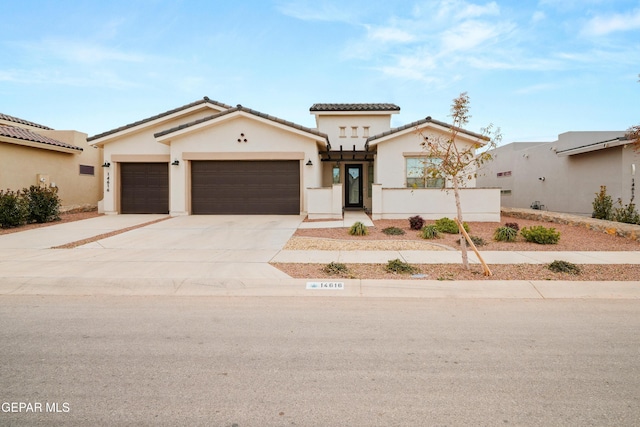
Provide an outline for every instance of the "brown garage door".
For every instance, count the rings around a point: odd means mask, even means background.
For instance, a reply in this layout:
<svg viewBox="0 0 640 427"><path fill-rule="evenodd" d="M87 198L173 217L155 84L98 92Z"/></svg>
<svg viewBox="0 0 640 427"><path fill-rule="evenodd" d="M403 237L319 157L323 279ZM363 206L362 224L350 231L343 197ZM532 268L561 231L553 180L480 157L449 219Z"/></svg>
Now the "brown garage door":
<svg viewBox="0 0 640 427"><path fill-rule="evenodd" d="M120 163L121 189L121 213L126 214L143 213L147 214L154 213L169 213L169 179L168 174L169 168L168 163Z"/></svg>
<svg viewBox="0 0 640 427"><path fill-rule="evenodd" d="M193 161L191 165L192 199L192 214L300 214L300 170L299 161Z"/></svg>

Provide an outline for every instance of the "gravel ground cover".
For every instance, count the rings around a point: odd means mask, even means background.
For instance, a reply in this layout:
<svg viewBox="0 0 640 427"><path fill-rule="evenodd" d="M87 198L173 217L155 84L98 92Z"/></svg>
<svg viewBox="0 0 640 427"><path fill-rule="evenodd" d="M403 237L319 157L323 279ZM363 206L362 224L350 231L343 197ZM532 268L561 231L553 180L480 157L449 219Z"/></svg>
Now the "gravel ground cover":
<svg viewBox="0 0 640 427"><path fill-rule="evenodd" d="M500 223L469 222L470 234L481 238L487 243L478 250L501 251L640 251L640 242L577 226L513 218L503 215ZM350 236L346 228L318 229L298 229L284 248L294 250L459 250L458 235L442 234L441 238L433 240L423 240L416 231L410 229L408 220L374 220L375 227L370 227L368 236ZM581 265L581 274L554 273L545 265L511 264L490 265L493 275L489 277L484 276L480 265L472 265L469 271L464 270L460 264L415 265L417 278L432 280L578 280L595 281L618 280L640 280L640 265ZM412 274L393 274L385 271L385 264L348 264L346 273L335 275L324 273L322 264L272 264L294 278L347 278L370 279L410 279ZM494 230L508 222L517 222L520 228L541 225L548 228L553 228L561 234L560 241L554 245L541 245L527 242L519 235L516 242L497 242L493 240ZM381 231L387 227L398 227L405 231L404 235L386 235ZM426 220L426 225L435 223Z"/></svg>

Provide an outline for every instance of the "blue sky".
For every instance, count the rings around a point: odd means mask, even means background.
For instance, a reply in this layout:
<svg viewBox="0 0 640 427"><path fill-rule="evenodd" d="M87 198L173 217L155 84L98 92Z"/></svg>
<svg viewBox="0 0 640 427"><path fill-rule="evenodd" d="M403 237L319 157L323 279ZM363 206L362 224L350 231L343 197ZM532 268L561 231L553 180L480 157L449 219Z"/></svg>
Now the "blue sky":
<svg viewBox="0 0 640 427"><path fill-rule="evenodd" d="M308 127L316 126L308 108L316 102L391 102L401 106L401 113L392 119L395 127L429 116L447 122L452 99L465 90L470 95L472 119L467 129L475 131L491 123L502 128L503 142L552 140L561 132L576 130L624 130L640 121L640 82L640 1L618 0L519 0L509 1L437 0L431 1L385 0L135 1L38 1L23 0L3 4L3 26L0 41L0 112L60 129L74 129L93 135L206 97L232 105L240 104Z"/></svg>

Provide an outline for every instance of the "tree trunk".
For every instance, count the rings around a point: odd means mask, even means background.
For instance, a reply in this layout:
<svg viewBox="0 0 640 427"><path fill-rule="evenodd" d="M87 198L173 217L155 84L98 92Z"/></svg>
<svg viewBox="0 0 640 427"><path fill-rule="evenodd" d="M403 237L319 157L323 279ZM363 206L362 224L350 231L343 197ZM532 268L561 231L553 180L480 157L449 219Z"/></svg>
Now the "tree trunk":
<svg viewBox="0 0 640 427"><path fill-rule="evenodd" d="M464 223L462 216L462 212L460 200L459 186L458 184L457 177L454 177L453 181L453 185L455 200L457 214L457 218L462 227ZM467 270L470 269L469 265L467 248L466 241L462 233L459 233L462 259L463 268Z"/></svg>

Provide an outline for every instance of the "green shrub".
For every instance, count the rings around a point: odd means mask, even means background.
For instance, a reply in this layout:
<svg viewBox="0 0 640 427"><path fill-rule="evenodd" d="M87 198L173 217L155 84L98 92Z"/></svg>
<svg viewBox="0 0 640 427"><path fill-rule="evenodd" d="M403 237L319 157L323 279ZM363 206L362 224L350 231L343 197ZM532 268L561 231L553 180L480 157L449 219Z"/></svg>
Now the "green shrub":
<svg viewBox="0 0 640 427"><path fill-rule="evenodd" d="M517 230L511 227L505 225L505 226L497 228L494 233L494 240L498 241L513 242L516 240L518 232Z"/></svg>
<svg viewBox="0 0 640 427"><path fill-rule="evenodd" d="M481 237L477 236L470 235L472 236L469 236L471 240L477 248L478 247L484 246L486 245L486 241Z"/></svg>
<svg viewBox="0 0 640 427"><path fill-rule="evenodd" d="M454 234L458 234L459 230L458 226L454 220L445 217L435 221L435 225L438 230L443 233ZM465 231L469 232L469 228L468 224L464 221L463 226Z"/></svg>
<svg viewBox="0 0 640 427"><path fill-rule="evenodd" d="M0 228L6 228L15 227L26 223L29 213L29 206L28 201L20 191L16 192L8 190L5 192L0 189Z"/></svg>
<svg viewBox="0 0 640 427"><path fill-rule="evenodd" d="M640 224L640 215L636 209L635 204L631 202L627 205L622 206L622 202L619 198L618 202L619 206L614 209L611 219L618 222L632 224Z"/></svg>
<svg viewBox="0 0 640 427"><path fill-rule="evenodd" d="M348 269L346 265L341 263L332 262L323 267L323 271L328 274L333 275L344 275L349 273Z"/></svg>
<svg viewBox="0 0 640 427"><path fill-rule="evenodd" d="M476 247L486 246L486 242L482 237L476 236L474 236L470 235L469 237L470 239ZM457 244L461 244L461 239L457 239L456 242Z"/></svg>
<svg viewBox="0 0 640 427"><path fill-rule="evenodd" d="M405 231L397 227L388 227L384 229L383 228L382 232L387 235L404 235L405 233Z"/></svg>
<svg viewBox="0 0 640 427"><path fill-rule="evenodd" d="M410 228L413 230L421 230L424 225L424 220L421 216L417 215L409 218Z"/></svg>
<svg viewBox="0 0 640 427"><path fill-rule="evenodd" d="M567 273L577 275L581 274L581 269L578 265L565 261L559 260L555 260L546 267L553 272L560 273Z"/></svg>
<svg viewBox="0 0 640 427"><path fill-rule="evenodd" d="M418 270L409 264L398 259L390 260L385 268L387 272L399 274L409 274L414 273Z"/></svg>
<svg viewBox="0 0 640 427"><path fill-rule="evenodd" d="M367 228L363 223L358 221L352 225L349 231L349 234L355 236L363 236L368 234L368 232Z"/></svg>
<svg viewBox="0 0 640 427"><path fill-rule="evenodd" d="M524 227L521 231L522 235L526 241L539 244L557 244L560 238L560 233L556 232L555 228L546 228L542 226L533 226L531 227Z"/></svg>
<svg viewBox="0 0 640 427"><path fill-rule="evenodd" d="M435 225L428 225L423 227L420 233L420 236L424 239L433 239L438 238L440 237L440 233Z"/></svg>
<svg viewBox="0 0 640 427"><path fill-rule="evenodd" d="M24 189L23 192L28 201L29 209L29 214L28 221L31 222L43 223L53 221L59 219L60 199L53 189L36 186L32 186L28 189Z"/></svg>
<svg viewBox="0 0 640 427"><path fill-rule="evenodd" d="M520 230L518 223L514 222L507 222L509 223L505 223L505 227L511 228L515 230L516 232Z"/></svg>
<svg viewBox="0 0 640 427"><path fill-rule="evenodd" d="M607 195L606 190L606 186L600 186L600 193L595 193L596 197L592 203L593 209L592 217L599 219L609 220L612 218L612 214L613 204L611 196Z"/></svg>

